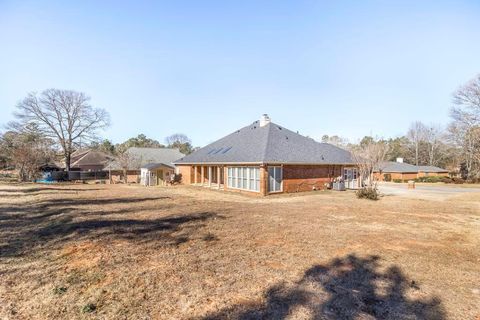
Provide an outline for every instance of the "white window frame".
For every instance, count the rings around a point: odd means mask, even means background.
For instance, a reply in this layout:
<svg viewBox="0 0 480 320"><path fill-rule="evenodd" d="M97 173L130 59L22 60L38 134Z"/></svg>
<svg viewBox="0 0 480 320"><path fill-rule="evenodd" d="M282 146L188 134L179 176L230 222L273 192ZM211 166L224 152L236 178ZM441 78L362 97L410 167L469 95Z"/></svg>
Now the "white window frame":
<svg viewBox="0 0 480 320"><path fill-rule="evenodd" d="M268 193L282 193L283 191L283 180L284 182L283 175L283 166L268 166L267 171L268 178L267 183ZM279 168L281 173L281 177L282 177L280 185L280 190L276 190L272 191L270 189L270 168L273 168L274 176L274 181L276 177L275 175L276 169Z"/></svg>
<svg viewBox="0 0 480 320"><path fill-rule="evenodd" d="M227 167L228 176L227 183L227 187L230 189L234 189L247 191L252 192L260 192L260 176L259 178L260 168L258 167L251 167L239 166L237 167ZM256 188L258 184L258 189Z"/></svg>

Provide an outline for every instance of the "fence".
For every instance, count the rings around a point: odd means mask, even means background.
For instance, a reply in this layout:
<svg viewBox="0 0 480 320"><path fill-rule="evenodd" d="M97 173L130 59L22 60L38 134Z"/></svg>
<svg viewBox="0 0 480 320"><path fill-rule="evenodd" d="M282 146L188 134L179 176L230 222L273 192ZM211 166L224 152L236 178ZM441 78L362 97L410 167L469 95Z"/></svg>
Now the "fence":
<svg viewBox="0 0 480 320"><path fill-rule="evenodd" d="M51 180L59 181L72 180L109 180L109 171L71 171L67 172L63 171L55 171L51 173Z"/></svg>

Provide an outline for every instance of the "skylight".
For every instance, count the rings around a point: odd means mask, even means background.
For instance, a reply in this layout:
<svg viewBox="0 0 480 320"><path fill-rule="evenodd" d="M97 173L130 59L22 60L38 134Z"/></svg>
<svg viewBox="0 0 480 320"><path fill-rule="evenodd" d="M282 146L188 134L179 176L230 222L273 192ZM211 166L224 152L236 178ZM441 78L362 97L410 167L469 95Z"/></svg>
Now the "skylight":
<svg viewBox="0 0 480 320"><path fill-rule="evenodd" d="M231 145L230 147L228 147L221 153L223 154L227 153L230 149L232 149Z"/></svg>

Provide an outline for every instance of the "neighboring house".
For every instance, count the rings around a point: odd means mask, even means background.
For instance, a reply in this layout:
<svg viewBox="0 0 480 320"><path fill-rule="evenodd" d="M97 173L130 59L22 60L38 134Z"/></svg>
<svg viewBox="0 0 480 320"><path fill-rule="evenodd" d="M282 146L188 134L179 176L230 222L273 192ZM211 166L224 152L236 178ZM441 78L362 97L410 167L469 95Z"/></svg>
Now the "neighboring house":
<svg viewBox="0 0 480 320"><path fill-rule="evenodd" d="M103 170L106 165L111 161L113 157L103 152L95 150L89 149L85 149L83 150L78 150L71 154L70 169L72 171L99 171Z"/></svg>
<svg viewBox="0 0 480 320"><path fill-rule="evenodd" d="M150 186L150 182L156 181L156 184L164 184L162 183L171 177L169 176L175 172L173 162L178 159L184 156L178 149L166 148L146 148L132 147L127 149L124 155L118 157L109 163L105 169L110 171L110 182L113 183L120 181L124 181L123 175L125 169L127 172L127 183L138 183L142 182L142 167L144 173L149 175L148 182Z"/></svg>
<svg viewBox="0 0 480 320"><path fill-rule="evenodd" d="M267 115L263 115L261 120L255 122L176 161L175 164L182 175L182 183L186 184L208 186L224 190L245 191L262 195L285 192L295 192L322 189L335 178L341 176L346 179L347 188L357 188L360 184L358 173L350 152L327 143L320 143L271 122Z"/></svg>
<svg viewBox="0 0 480 320"><path fill-rule="evenodd" d="M440 168L435 166L418 166L418 177L431 176L443 176L448 177L449 175L449 171L445 169Z"/></svg>
<svg viewBox="0 0 480 320"><path fill-rule="evenodd" d="M383 162L379 167L374 170L374 174L379 181L384 181L403 180L401 181L412 180L420 177L429 176L448 176L448 171L444 169L438 167L432 166L417 166L409 164L403 162L403 158L397 158L397 162L393 161Z"/></svg>

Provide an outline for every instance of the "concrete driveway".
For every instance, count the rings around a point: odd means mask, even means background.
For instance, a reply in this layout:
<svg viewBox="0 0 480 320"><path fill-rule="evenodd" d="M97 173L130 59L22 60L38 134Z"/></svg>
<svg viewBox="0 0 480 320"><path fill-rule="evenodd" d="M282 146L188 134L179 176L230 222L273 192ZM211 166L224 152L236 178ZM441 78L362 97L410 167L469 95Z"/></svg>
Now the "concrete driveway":
<svg viewBox="0 0 480 320"><path fill-rule="evenodd" d="M405 183L386 183L384 182L379 184L379 191L383 194L387 196L392 195L409 197L414 198L432 198L439 199L462 194L467 193L479 193L480 197L480 187L475 187L445 184L418 184L417 182L415 189L408 189L408 185Z"/></svg>

